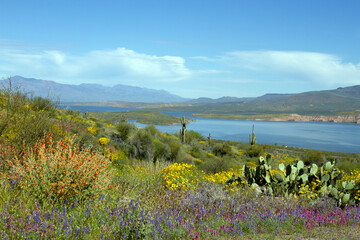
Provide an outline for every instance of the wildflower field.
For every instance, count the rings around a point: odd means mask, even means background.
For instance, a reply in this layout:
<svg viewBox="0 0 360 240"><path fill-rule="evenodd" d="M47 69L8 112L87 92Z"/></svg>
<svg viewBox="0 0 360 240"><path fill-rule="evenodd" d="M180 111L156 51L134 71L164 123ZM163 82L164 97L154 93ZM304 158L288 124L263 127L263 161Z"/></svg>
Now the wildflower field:
<svg viewBox="0 0 360 240"><path fill-rule="evenodd" d="M30 198L24 191L19 189L16 182L9 180L1 184L1 233L2 239L191 239L351 239L359 238L360 207L354 206L338 207L328 198L312 203L301 197L288 199L267 195L258 197L251 187L227 188L221 179L226 179L229 172L211 175L194 175L190 172L196 173L196 167L185 164L159 164L135 162L130 166L116 171L113 177L113 182L103 189L103 192L95 197L84 200L75 197L80 195L73 193L73 198L54 204L50 197Z"/></svg>
<svg viewBox="0 0 360 240"><path fill-rule="evenodd" d="M185 140L177 134L164 134L152 126L140 130L125 120L116 123L94 118L71 110L57 109L50 100L38 98L32 98L11 89L5 89L0 92L0 178L0 239L358 239L360 235L360 172L356 167L349 169L336 167L338 163L357 165L358 155L324 154L284 149L280 147L243 144L207 139L195 132L188 131Z"/></svg>

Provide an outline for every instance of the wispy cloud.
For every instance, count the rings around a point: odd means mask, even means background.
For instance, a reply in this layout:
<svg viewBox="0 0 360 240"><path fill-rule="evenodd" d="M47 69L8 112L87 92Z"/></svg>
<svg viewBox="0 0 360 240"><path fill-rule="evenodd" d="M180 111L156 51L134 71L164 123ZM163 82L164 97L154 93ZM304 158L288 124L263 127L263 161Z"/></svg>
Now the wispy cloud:
<svg viewBox="0 0 360 240"><path fill-rule="evenodd" d="M348 63L344 62L338 57L333 55L321 53L311 52L283 51L237 51L227 53L223 56L218 58L218 61L225 62L233 67L247 69L256 72L260 72L272 74L282 78L288 81L294 80L299 81L308 81L329 86L338 84L341 85L351 85L360 84L360 64Z"/></svg>
<svg viewBox="0 0 360 240"><path fill-rule="evenodd" d="M72 55L59 51L44 51L37 53L30 53L0 49L0 72L9 75L21 75L46 79L57 80L63 82L68 79L74 83L74 79L77 83L86 82L99 82L103 84L112 85L119 83L128 83L141 84L150 82L174 82L189 78L192 74L192 71L186 67L184 58L176 56L161 56L149 55L122 48L111 50L101 50L91 51L83 55Z"/></svg>

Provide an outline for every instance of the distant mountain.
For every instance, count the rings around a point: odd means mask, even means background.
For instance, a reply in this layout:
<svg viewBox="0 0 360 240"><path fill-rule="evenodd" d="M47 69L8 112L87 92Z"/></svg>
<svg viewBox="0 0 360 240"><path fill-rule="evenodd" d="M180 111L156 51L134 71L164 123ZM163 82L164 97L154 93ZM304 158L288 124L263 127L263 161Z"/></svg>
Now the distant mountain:
<svg viewBox="0 0 360 240"><path fill-rule="evenodd" d="M242 98L233 97L225 96L227 97L223 97L216 99L209 98L203 97L199 98L190 100L185 103L193 103L191 104L200 103L227 103L244 102L254 100L255 98L246 97Z"/></svg>
<svg viewBox="0 0 360 240"><path fill-rule="evenodd" d="M257 99L252 99L255 100L265 100L282 99L286 99L295 95L296 94L274 94L268 93L270 94L266 94L256 98Z"/></svg>
<svg viewBox="0 0 360 240"><path fill-rule="evenodd" d="M163 111L196 112L196 113L217 114L245 115L262 114L277 114L286 113L309 114L315 115L318 114L329 115L344 112L356 111L360 110L360 85L347 87L331 90L307 92L296 94L266 94L262 96L248 100L234 99L230 98L237 101L229 102L228 100L221 102L217 100L204 98L199 99L185 106L161 107L162 112Z"/></svg>
<svg viewBox="0 0 360 240"><path fill-rule="evenodd" d="M276 94L268 93L270 94L266 94L259 97L242 97L244 98L230 97L228 96L215 99L203 97L195 99L192 99L186 102L189 103L193 104L200 103L236 103L247 102L257 100L263 100L282 99L286 99L296 94Z"/></svg>
<svg viewBox="0 0 360 240"><path fill-rule="evenodd" d="M178 102L183 102L189 100L162 90L158 90L122 85L120 84L112 87L108 87L98 84L82 84L78 85L64 84L57 83L53 81L35 79L33 78L26 78L19 76L13 76L11 79L13 85L20 85L25 92L30 92L37 96L47 97L48 96L58 98L63 102L91 102L114 101L140 102L151 103Z"/></svg>

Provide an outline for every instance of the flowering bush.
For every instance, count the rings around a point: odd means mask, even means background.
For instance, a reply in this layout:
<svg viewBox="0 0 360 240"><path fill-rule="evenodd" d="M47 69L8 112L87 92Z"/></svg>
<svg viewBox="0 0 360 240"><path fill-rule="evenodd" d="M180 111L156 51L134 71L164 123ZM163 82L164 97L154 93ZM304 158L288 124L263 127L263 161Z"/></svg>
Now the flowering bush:
<svg viewBox="0 0 360 240"><path fill-rule="evenodd" d="M74 140L70 139L65 142L60 141L54 144L50 134L35 145L35 148L28 152L23 150L24 154L21 158L17 156L10 162L11 170L5 177L9 181L19 181L19 187L30 192L40 199L45 199L50 197L56 202L66 199L71 202L77 198L81 200L98 195L99 191L107 187L110 182L111 175L108 168L110 161L99 153L92 152L88 149L81 151L74 147Z"/></svg>
<svg viewBox="0 0 360 240"><path fill-rule="evenodd" d="M101 145L107 146L110 140L110 139L103 137L101 138L99 138L98 141Z"/></svg>
<svg viewBox="0 0 360 240"><path fill-rule="evenodd" d="M98 131L98 130L95 124L94 124L86 129L88 130L88 131L94 135L96 135Z"/></svg>

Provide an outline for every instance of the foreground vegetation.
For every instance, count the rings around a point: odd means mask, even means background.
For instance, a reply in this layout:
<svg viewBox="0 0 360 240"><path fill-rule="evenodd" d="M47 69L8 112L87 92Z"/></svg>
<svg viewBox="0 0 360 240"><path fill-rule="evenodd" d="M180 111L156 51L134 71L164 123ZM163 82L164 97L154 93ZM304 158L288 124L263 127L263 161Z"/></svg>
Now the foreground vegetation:
<svg viewBox="0 0 360 240"><path fill-rule="evenodd" d="M358 164L359 154L329 153L267 145L258 145L253 134L251 144L216 140L204 137L195 132L184 129L183 144L181 136L159 132L153 125L140 130L123 118L116 124L74 111L58 109L52 100L24 95L20 90L9 87L1 90L0 99L0 149L1 177L0 194L1 214L0 234L2 239L298 239L346 239L359 238L360 214L358 192L360 185ZM282 183L288 177L304 184L291 192L281 191L279 173L283 178ZM321 194L319 190L331 185L339 191L336 199L330 188ZM349 194L349 201L338 201L340 193ZM305 174L314 173L315 178L306 182L303 178ZM336 182L327 180L326 174L331 175L337 173ZM297 174L294 178L286 173L289 165L292 173ZM257 177L255 167L264 172ZM327 162L336 162L329 170ZM268 184L266 179L271 176L272 180ZM314 171L314 165L318 166L318 171ZM355 205L349 205L351 199ZM320 172L322 166L325 172ZM269 186L274 186L271 192Z"/></svg>

